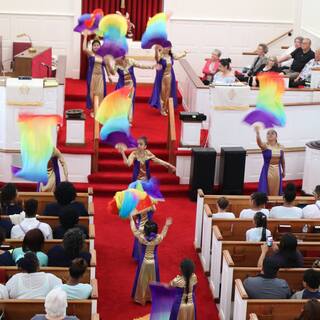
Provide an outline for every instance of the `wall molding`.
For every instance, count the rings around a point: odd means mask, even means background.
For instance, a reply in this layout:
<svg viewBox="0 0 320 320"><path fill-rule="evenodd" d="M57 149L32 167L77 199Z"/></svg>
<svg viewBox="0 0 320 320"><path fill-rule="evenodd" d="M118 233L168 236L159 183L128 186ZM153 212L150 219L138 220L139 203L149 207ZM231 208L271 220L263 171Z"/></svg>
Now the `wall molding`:
<svg viewBox="0 0 320 320"><path fill-rule="evenodd" d="M301 31L308 33L314 36L315 37L320 38L320 33L318 33L314 31L313 30L306 27L301 26Z"/></svg>
<svg viewBox="0 0 320 320"><path fill-rule="evenodd" d="M74 13L69 13L51 12L31 12L13 11L2 11L1 13L0 11L0 15L13 15L32 16L53 16L68 17L72 18L74 17Z"/></svg>

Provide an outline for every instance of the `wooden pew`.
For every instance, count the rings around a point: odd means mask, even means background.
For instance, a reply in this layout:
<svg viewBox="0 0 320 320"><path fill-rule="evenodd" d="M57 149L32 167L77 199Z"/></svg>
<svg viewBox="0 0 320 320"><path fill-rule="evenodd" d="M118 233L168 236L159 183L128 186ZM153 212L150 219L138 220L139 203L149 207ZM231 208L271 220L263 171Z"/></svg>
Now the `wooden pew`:
<svg viewBox="0 0 320 320"><path fill-rule="evenodd" d="M38 212L40 215L43 213L45 206L49 203L55 202L54 194L51 192L19 192L18 197L21 202L22 200L22 204L27 200L33 198L37 200L38 200ZM76 201L83 203L87 210L89 215L93 215L94 213L93 194L93 190L92 188L88 188L88 192L86 193L77 193Z"/></svg>
<svg viewBox="0 0 320 320"><path fill-rule="evenodd" d="M232 317L235 320L246 320L250 319L250 314L255 313L260 320L290 320L294 319L299 316L304 305L308 300L296 300L284 299L280 300L256 299L249 299L246 291L241 280L236 278L235 289L235 294L234 309L233 314L237 316Z"/></svg>
<svg viewBox="0 0 320 320"><path fill-rule="evenodd" d="M93 221L93 216L88 216L90 217L79 217L79 224L84 226L88 228L89 238L90 239L94 239L95 237L95 227ZM37 216L37 219L41 221L50 225L52 229L53 229L59 225L60 225L59 218L60 217L54 216L43 216L39 215L41 216ZM0 215L0 220L10 220L10 217L7 215Z"/></svg>
<svg viewBox="0 0 320 320"><path fill-rule="evenodd" d="M89 251L90 251L91 255L91 259L90 266L92 266L92 267L96 266L96 252L94 248L94 239L90 239L85 241L85 243L84 250ZM59 239L54 239L56 240L46 240L44 243L43 252L46 253L53 247L56 245L61 245L63 240ZM22 240L10 239L5 239L4 244L14 248L22 247Z"/></svg>
<svg viewBox="0 0 320 320"><path fill-rule="evenodd" d="M222 271L221 284L220 305L219 310L220 319L229 320L231 315L232 295L234 291L234 283L235 279L241 279L242 281L249 276L255 276L259 273L261 269L255 266L249 267L239 267L233 260L228 250L224 250L223 255ZM279 269L278 277L287 281L292 291L302 290L302 284L303 274L306 268L293 268L289 269Z"/></svg>
<svg viewBox="0 0 320 320"><path fill-rule="evenodd" d="M52 273L62 280L64 284L68 279L69 275L69 270L68 268L60 267L41 267L40 270L42 272ZM15 274L19 273L20 271L17 267L11 266L0 266L0 273L4 272L5 276L6 281L7 280ZM82 279L83 284L84 283L89 283L92 281L91 280L95 279L95 268L93 267L88 267Z"/></svg>
<svg viewBox="0 0 320 320"><path fill-rule="evenodd" d="M205 195L201 189L198 189L197 199L196 214L195 233L194 244L197 251L199 252L201 251L202 231L203 221L205 206L206 205L208 206L206 210L208 213L216 211L216 203L218 199L224 195ZM250 207L250 196L238 196L226 195L225 197L230 201L229 211L233 212L237 218L242 210ZM276 205L280 205L284 202L282 196L269 196L268 209ZM302 197L298 196L295 201L296 205L305 205L314 203L314 197Z"/></svg>
<svg viewBox="0 0 320 320"><path fill-rule="evenodd" d="M44 300L23 300L12 299L8 300L0 300L0 310L5 311L5 320L29 320L36 314L44 314ZM80 320L99 320L99 317L97 313L97 299L89 299L87 300L69 300L68 302L67 315L73 315L77 316Z"/></svg>
<svg viewBox="0 0 320 320"><path fill-rule="evenodd" d="M220 295L221 274L222 260L222 254L224 250L228 250L233 259L239 267L253 267L257 266L258 259L261 253L261 246L263 242L228 241L221 241L221 235L216 238L212 237L212 249L210 273L209 282L214 298L219 299ZM305 267L310 267L314 260L318 259L320 255L320 247L318 243L314 242L302 242L298 244L298 248L304 256L304 261ZM317 255L310 257L310 253ZM213 227L215 230L216 226Z"/></svg>
<svg viewBox="0 0 320 320"><path fill-rule="evenodd" d="M211 248L213 226L217 226L222 237L221 240L242 241L246 241L246 231L253 227L253 221L250 219L212 219L211 212L208 212L209 208L206 204L204 207L204 211L202 231L201 251L199 254L203 268L206 274L209 276ZM274 239L279 240L283 234L278 232L278 225L291 225L291 232L295 234L299 240L308 241L320 241L320 233L303 233L302 230L304 225L306 224L311 227L320 226L320 220L308 220L304 219L294 220L270 219L268 221L268 228L271 232Z"/></svg>

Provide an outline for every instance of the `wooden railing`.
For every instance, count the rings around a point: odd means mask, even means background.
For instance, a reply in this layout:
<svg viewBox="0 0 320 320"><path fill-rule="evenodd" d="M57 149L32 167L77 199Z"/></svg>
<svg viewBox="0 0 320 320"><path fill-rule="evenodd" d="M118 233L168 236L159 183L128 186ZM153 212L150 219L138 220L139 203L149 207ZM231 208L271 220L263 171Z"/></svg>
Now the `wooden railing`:
<svg viewBox="0 0 320 320"><path fill-rule="evenodd" d="M98 121L94 120L94 135L93 146L94 148L92 160L92 173L94 173L98 171L98 167L99 147L99 136L100 126ZM99 98L98 96L94 96L94 115L96 115L99 105Z"/></svg>
<svg viewBox="0 0 320 320"><path fill-rule="evenodd" d="M293 29L288 30L290 31L285 32L273 39L266 43L267 46L269 46L273 44L279 40L287 36L291 36L293 31ZM241 54L246 55L255 55L257 54L256 51L252 51L250 52L244 52Z"/></svg>
<svg viewBox="0 0 320 320"><path fill-rule="evenodd" d="M175 166L176 158L175 154L176 146L176 136L175 117L173 99L171 98L169 99L168 112L168 124L167 143L167 147L169 155L169 163ZM171 171L171 169L168 170Z"/></svg>

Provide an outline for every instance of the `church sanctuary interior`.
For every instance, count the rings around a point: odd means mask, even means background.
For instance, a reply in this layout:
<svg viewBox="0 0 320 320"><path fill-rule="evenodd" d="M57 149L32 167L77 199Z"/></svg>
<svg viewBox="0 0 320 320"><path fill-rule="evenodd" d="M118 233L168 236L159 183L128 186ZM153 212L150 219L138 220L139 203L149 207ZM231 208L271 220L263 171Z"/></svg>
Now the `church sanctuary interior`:
<svg viewBox="0 0 320 320"><path fill-rule="evenodd" d="M320 35L320 0L219 1L215 0L1 0L0 5L0 320L299 320L320 320Z"/></svg>

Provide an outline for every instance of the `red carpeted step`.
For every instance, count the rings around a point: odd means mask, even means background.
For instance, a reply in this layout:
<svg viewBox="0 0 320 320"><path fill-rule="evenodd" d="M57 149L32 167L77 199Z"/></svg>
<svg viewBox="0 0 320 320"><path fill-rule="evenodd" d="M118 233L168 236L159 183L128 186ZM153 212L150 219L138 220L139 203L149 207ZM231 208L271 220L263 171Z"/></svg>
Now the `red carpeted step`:
<svg viewBox="0 0 320 320"><path fill-rule="evenodd" d="M107 171L105 172L112 171L119 171L128 172L132 173L132 167L129 167L124 164L122 160L116 159L103 159L98 161L99 171ZM168 169L163 166L159 165L158 165L152 162L151 165L151 171L152 173L163 172L168 172Z"/></svg>
<svg viewBox="0 0 320 320"><path fill-rule="evenodd" d="M128 184L131 180L132 174L131 172L115 171L116 170L109 172L102 172L94 173L88 176L88 179L89 183L93 183L116 184L120 183L121 184ZM167 173L163 173L159 172L161 173L157 173L156 177L159 181L161 185L164 184L179 184L179 178L173 174Z"/></svg>

